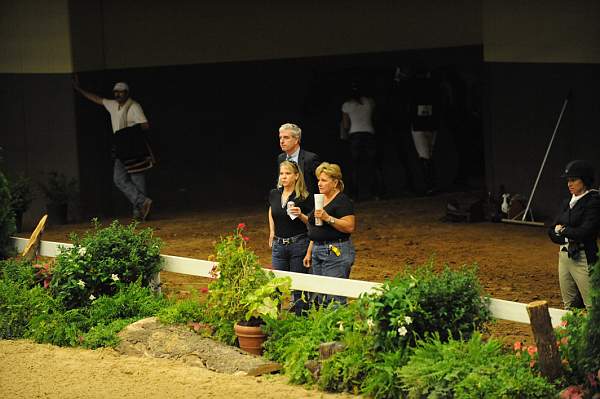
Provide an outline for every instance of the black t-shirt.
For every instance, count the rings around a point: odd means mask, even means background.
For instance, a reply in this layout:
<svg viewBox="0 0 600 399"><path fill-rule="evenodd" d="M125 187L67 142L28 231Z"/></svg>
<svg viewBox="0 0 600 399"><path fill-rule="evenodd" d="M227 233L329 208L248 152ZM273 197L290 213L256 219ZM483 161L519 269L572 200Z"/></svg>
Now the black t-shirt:
<svg viewBox="0 0 600 399"><path fill-rule="evenodd" d="M339 231L324 221L322 226L315 226L314 211L310 211L308 223L308 232L310 240L319 242L320 241L332 241L340 239L346 239L350 237L350 233L344 233ZM338 219L350 215L354 215L354 205L352 200L345 193L339 193L331 202L324 207L325 211L332 217Z"/></svg>
<svg viewBox="0 0 600 399"><path fill-rule="evenodd" d="M275 234L277 237L286 238L292 237L307 232L307 226L298 218L292 220L287 213L287 202L282 208L281 199L283 188L279 189L272 189L269 194L269 205L271 208L271 213L275 227ZM312 210L314 201L311 196L303 200L296 198L294 191L288 199L288 202L293 201L297 207L301 207L301 212L306 215Z"/></svg>

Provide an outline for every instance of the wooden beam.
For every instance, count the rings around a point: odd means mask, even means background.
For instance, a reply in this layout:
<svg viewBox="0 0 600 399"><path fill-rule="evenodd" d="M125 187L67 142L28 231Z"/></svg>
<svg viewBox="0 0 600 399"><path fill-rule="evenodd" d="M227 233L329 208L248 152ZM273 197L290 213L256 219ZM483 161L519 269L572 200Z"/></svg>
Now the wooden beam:
<svg viewBox="0 0 600 399"><path fill-rule="evenodd" d="M42 234L45 228L47 219L47 215L44 215L40 220L37 225L29 239L29 240L22 253L21 252L21 256L26 259L31 260L37 255L40 246Z"/></svg>

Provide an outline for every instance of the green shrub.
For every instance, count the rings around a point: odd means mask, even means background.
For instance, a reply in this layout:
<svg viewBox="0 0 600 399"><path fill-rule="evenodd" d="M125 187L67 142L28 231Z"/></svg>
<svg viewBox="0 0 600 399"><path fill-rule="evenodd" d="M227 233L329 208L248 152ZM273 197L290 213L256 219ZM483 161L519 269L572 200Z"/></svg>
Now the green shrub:
<svg viewBox="0 0 600 399"><path fill-rule="evenodd" d="M456 340L450 337L446 343L436 336L424 341L420 341L408 363L399 370L398 375L409 398L523 398L553 398L557 393L556 389L546 380L536 375L514 355L504 353L500 342L495 340L482 341L480 333L474 333L468 341Z"/></svg>
<svg viewBox="0 0 600 399"><path fill-rule="evenodd" d="M198 301L196 297L186 299L175 302L159 311L157 317L160 322L166 324L185 324L189 322L206 322L206 306Z"/></svg>
<svg viewBox="0 0 600 399"><path fill-rule="evenodd" d="M325 390L337 392L342 391L347 391L356 394L361 392L363 381L370 373L374 365L374 357L376 354L372 352L373 344L372 339L368 336L356 331L350 331L345 334L342 341L346 349L323 361L318 382L319 387Z"/></svg>
<svg viewBox="0 0 600 399"><path fill-rule="evenodd" d="M36 314L31 320L29 328L24 336L33 340L39 343L47 343L60 346L75 346L80 344L82 335L86 331L91 327L85 309L76 309L64 310L59 303L55 303L48 311Z"/></svg>
<svg viewBox="0 0 600 399"><path fill-rule="evenodd" d="M47 291L39 286L31 288L21 281L12 281L8 279L0 278L0 339L13 339L25 337L30 327L31 320L37 315L47 313L53 306L53 299L49 296Z"/></svg>
<svg viewBox="0 0 600 399"><path fill-rule="evenodd" d="M376 344L375 349L385 351L393 351L414 345L417 339L423 338L432 333L437 333L442 340L452 337L469 337L472 332L483 327L484 323L490 320L491 316L487 306L488 300L482 297L483 291L478 281L475 268L466 268L456 271L446 268L439 274L434 273L430 265L414 270L408 270L398 275L391 281L385 282L378 293L365 296L360 299L362 308L366 309L364 317L375 324Z"/></svg>
<svg viewBox="0 0 600 399"><path fill-rule="evenodd" d="M365 378L362 385L362 392L369 396L376 399L391 398L401 398L404 392L401 381L399 377L399 371L408 361L412 348L408 347L402 350L389 352L375 352L376 359L373 363L369 373Z"/></svg>
<svg viewBox="0 0 600 399"><path fill-rule="evenodd" d="M105 296L92 300L89 306L67 310L62 309L60 302L56 302L48 311L37 314L33 318L26 336L40 343L49 343L61 346L71 346L80 345L90 348L106 345L115 345L119 342L116 334L126 325L143 318L153 316L166 306L167 302L164 298L155 294L150 288L142 287L139 281L128 285L121 284L117 293L112 296Z"/></svg>
<svg viewBox="0 0 600 399"><path fill-rule="evenodd" d="M31 181L28 177L21 173L9 178L9 185L11 196L11 206L15 214L16 215L25 213L29 207L34 197L31 185Z"/></svg>
<svg viewBox="0 0 600 399"><path fill-rule="evenodd" d="M591 307L588 314L588 320L585 326L584 331L586 339L585 349L585 353L583 361L585 369L588 373L593 373L596 377L596 384L600 386L600 297L600 261L598 261L590 267L590 283ZM596 389L600 392L600 387Z"/></svg>
<svg viewBox="0 0 600 399"><path fill-rule="evenodd" d="M32 262L22 258L10 258L0 262L0 279L13 282L27 288L33 287L36 283L36 271L33 266Z"/></svg>
<svg viewBox="0 0 600 399"><path fill-rule="evenodd" d="M319 347L321 343L340 340L346 331L352 331L356 313L355 304L342 307L330 307L318 309L311 308L305 317L296 316L290 313L284 314L280 320L270 319L264 329L270 338L263 344L265 351L263 356L282 364L285 373L293 384L315 383L313 376L305 366L306 361L318 358L319 354Z"/></svg>
<svg viewBox="0 0 600 399"><path fill-rule="evenodd" d="M136 282L128 285L120 284L118 292L112 296L103 296L93 301L89 307L88 313L91 325L96 325L110 322L119 319L139 319L156 315L162 309L167 305L168 301L161 296L155 294L152 289L146 287L142 287L139 280Z"/></svg>
<svg viewBox="0 0 600 399"><path fill-rule="evenodd" d="M121 342L117 334L128 325L138 320L138 318L131 318L129 319L116 319L106 323L98 324L89 329L80 339L81 345L82 346L89 349L95 349L101 347L115 347Z"/></svg>
<svg viewBox="0 0 600 399"><path fill-rule="evenodd" d="M2 173L0 171L0 260L5 259L13 255L15 251L9 238L16 232L15 216L11 204L11 197L8 182Z"/></svg>
<svg viewBox="0 0 600 399"><path fill-rule="evenodd" d="M74 247L62 250L56 258L51 285L52 293L61 300L67 309L86 306L92 302L92 298L98 298L103 295L111 295L116 292L119 283L129 284L140 278L143 286L147 286L153 277L161 268L160 248L162 244L160 240L154 237L151 229L136 230L137 223L133 223L128 226L124 226L115 221L109 226L101 229L99 225L95 220L93 233L86 233L82 239L76 235L72 235Z"/></svg>

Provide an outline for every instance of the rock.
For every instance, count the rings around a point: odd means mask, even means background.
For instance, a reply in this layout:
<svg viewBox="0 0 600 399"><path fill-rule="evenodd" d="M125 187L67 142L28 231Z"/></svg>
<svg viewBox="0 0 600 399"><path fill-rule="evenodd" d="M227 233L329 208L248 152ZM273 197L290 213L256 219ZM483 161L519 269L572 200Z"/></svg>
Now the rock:
<svg viewBox="0 0 600 399"><path fill-rule="evenodd" d="M251 355L237 348L226 345L205 337L200 336L192 331L187 327L179 325L163 325L155 317L140 320L126 327L119 335L121 342L115 349L119 353L128 355L161 358L178 359L191 366L206 368L210 370L233 375L249 375L256 376L281 370L281 365L267 360L258 356Z"/></svg>

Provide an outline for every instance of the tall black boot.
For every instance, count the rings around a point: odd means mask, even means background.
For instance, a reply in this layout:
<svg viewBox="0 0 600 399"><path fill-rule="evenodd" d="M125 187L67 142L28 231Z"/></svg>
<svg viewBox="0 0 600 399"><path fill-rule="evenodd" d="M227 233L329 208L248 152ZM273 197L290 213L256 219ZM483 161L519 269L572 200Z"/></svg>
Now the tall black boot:
<svg viewBox="0 0 600 399"><path fill-rule="evenodd" d="M433 193L434 183L434 176L433 161L430 159L420 158L422 164L426 189L426 193L429 194Z"/></svg>

